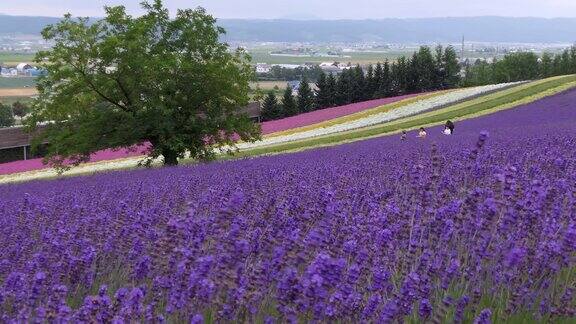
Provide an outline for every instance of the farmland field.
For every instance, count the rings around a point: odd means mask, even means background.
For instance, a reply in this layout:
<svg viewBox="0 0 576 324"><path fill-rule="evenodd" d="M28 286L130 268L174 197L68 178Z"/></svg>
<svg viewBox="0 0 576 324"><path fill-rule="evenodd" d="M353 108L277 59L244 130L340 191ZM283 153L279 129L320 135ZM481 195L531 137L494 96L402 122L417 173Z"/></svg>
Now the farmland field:
<svg viewBox="0 0 576 324"><path fill-rule="evenodd" d="M14 65L14 66L20 63L32 63L34 60L35 54L21 53L4 52L0 52L0 63L2 63L6 65Z"/></svg>
<svg viewBox="0 0 576 324"><path fill-rule="evenodd" d="M0 91L5 88L34 88L36 84L36 78L34 77L11 77L7 78L3 77L0 77Z"/></svg>
<svg viewBox="0 0 576 324"><path fill-rule="evenodd" d="M575 316L576 252L576 138L576 90L571 90L522 106L457 123L455 136L442 136L440 127L431 127L425 140L409 137L405 142L390 136L297 153L185 167L132 171L0 187L0 264L0 312L5 320L155 322L369 322L542 323L570 323ZM546 87L541 84L528 87L507 101L514 100ZM484 109L508 100L487 100Z"/></svg>
<svg viewBox="0 0 576 324"><path fill-rule="evenodd" d="M37 92L36 88L0 88L0 98L5 97L29 97L33 96L37 94Z"/></svg>
<svg viewBox="0 0 576 324"><path fill-rule="evenodd" d="M28 96L22 96L24 97L16 96L4 97L0 96L0 103L4 104L11 105L16 102L27 103L31 102L33 100L32 97ZM1 89L0 91L1 93Z"/></svg>
<svg viewBox="0 0 576 324"><path fill-rule="evenodd" d="M401 56L406 55L406 53L346 53L344 57L306 57L284 56L275 56L263 51L250 52L253 62L273 64L292 64L315 63L320 63L328 61L333 61L357 64L368 64L382 62L387 59L391 61L395 60Z"/></svg>
<svg viewBox="0 0 576 324"><path fill-rule="evenodd" d="M255 89L258 87L263 90L274 90L276 86L279 90L284 90L287 86L288 82L286 81L259 81L257 82L252 82L250 85L251 89Z"/></svg>

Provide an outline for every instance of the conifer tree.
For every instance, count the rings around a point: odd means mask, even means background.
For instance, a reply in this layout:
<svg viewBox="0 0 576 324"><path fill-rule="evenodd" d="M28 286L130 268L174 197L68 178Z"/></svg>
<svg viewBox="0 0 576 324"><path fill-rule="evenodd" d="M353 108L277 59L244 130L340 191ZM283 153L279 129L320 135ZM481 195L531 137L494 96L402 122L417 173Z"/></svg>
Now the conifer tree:
<svg viewBox="0 0 576 324"><path fill-rule="evenodd" d="M539 71L540 77L544 78L549 77L553 75L553 62L552 55L546 52L542 55L541 60L540 67Z"/></svg>
<svg viewBox="0 0 576 324"><path fill-rule="evenodd" d="M351 103L351 75L352 69L344 69L340 74L337 81L336 86L336 91L335 95L336 101L336 105L340 106L345 105Z"/></svg>
<svg viewBox="0 0 576 324"><path fill-rule="evenodd" d="M367 100L373 99L376 91L378 87L378 83L375 80L374 71L374 67L370 64L368 66L366 70L365 79L365 88L364 93L365 91L364 98Z"/></svg>
<svg viewBox="0 0 576 324"><path fill-rule="evenodd" d="M408 64L408 79L407 90L412 93L426 91L433 89L434 82L437 73L435 68L435 64L433 56L429 47L425 46L421 46L418 52L414 53Z"/></svg>
<svg viewBox="0 0 576 324"><path fill-rule="evenodd" d="M298 114L298 108L295 100L293 94L292 95L293 89L289 86L287 86L282 99L282 117L288 117L293 116Z"/></svg>
<svg viewBox="0 0 576 324"><path fill-rule="evenodd" d="M435 49L434 62L434 76L433 83L432 87L435 89L444 88L444 83L447 77L445 68L444 57L444 49L442 45L438 45Z"/></svg>
<svg viewBox="0 0 576 324"><path fill-rule="evenodd" d="M330 104L331 98L331 91L330 86L328 82L326 74L323 71L319 76L316 85L317 90L316 91L316 109L321 109L325 108L330 107L331 103Z"/></svg>
<svg viewBox="0 0 576 324"><path fill-rule="evenodd" d="M570 47L570 71L567 72L570 74L575 74L576 72L576 45L572 45L574 46Z"/></svg>
<svg viewBox="0 0 576 324"><path fill-rule="evenodd" d="M314 110L314 105L315 101L314 94L309 84L308 80L305 75L301 80L297 98L297 105L299 113L303 113L308 112Z"/></svg>
<svg viewBox="0 0 576 324"><path fill-rule="evenodd" d="M364 100L365 96L365 80L364 73L359 64L353 70L352 76L351 93L351 102L359 102Z"/></svg>
<svg viewBox="0 0 576 324"><path fill-rule="evenodd" d="M442 81L442 88L450 89L451 88L457 87L460 82L460 65L458 61L458 56L453 46L448 46L445 50L443 56L443 60L444 78Z"/></svg>
<svg viewBox="0 0 576 324"><path fill-rule="evenodd" d="M262 120L265 121L273 120L281 118L281 113L275 93L272 91L270 91L265 98L262 109Z"/></svg>
<svg viewBox="0 0 576 324"><path fill-rule="evenodd" d="M329 73L326 79L328 98L328 107L332 107L336 105L336 98L337 88L336 79L332 73Z"/></svg>
<svg viewBox="0 0 576 324"><path fill-rule="evenodd" d="M394 85L399 83L393 81L393 77L390 64L388 60L385 60L382 70L382 75L380 81L379 90L381 97L388 97L392 96L396 94L396 90L394 90Z"/></svg>
<svg viewBox="0 0 576 324"><path fill-rule="evenodd" d="M374 91L373 98L377 99L385 97L386 95L385 91L383 91L382 83L383 77L383 70L382 63L378 62L375 69L374 70L373 81L374 87Z"/></svg>
<svg viewBox="0 0 576 324"><path fill-rule="evenodd" d="M392 91L395 95L401 95L407 92L408 86L408 68L409 60L405 59L407 58L403 56L398 58L397 62L391 66L391 74L393 82Z"/></svg>

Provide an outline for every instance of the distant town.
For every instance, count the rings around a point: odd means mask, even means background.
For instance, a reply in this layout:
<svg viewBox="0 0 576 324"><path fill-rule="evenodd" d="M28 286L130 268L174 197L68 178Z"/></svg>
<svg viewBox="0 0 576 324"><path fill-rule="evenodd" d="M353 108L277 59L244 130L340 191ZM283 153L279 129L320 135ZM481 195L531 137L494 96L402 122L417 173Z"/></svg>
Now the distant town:
<svg viewBox="0 0 576 324"><path fill-rule="evenodd" d="M257 74L268 74L275 68L291 70L302 69L319 68L328 73L338 73L357 64L363 66L387 60L393 61L400 56L410 55L423 45L435 47L438 43L390 43L370 42L348 43L336 42L332 43L304 42L231 42L231 48L244 48L251 56ZM33 57L37 51L50 48L51 44L47 43L38 35L9 34L0 36L0 64L2 77L16 77L21 76L32 77L40 75L41 71L32 66ZM532 52L540 55L545 52L556 54L571 46L569 43L501 43L468 41L464 38L462 43L452 43L440 44L446 46L452 46L458 50L460 63L473 63L479 60L484 60L489 63L510 53L521 52Z"/></svg>

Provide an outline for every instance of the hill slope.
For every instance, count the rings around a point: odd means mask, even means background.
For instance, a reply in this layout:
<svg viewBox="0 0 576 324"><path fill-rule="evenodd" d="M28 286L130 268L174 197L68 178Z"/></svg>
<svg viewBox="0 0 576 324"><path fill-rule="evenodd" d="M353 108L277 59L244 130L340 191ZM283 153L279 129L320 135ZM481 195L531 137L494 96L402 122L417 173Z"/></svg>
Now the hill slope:
<svg viewBox="0 0 576 324"><path fill-rule="evenodd" d="M56 322L90 321L177 322L256 322L288 322L292 319L313 319L323 322L421 322L504 323L572 323L576 246L576 185L575 90L528 105L459 123L456 136L442 136L438 128L431 130L429 139L401 141L389 136L325 149L246 160L185 167L135 171L0 187L0 297L0 308L7 323L21 319L43 322L49 316Z"/></svg>

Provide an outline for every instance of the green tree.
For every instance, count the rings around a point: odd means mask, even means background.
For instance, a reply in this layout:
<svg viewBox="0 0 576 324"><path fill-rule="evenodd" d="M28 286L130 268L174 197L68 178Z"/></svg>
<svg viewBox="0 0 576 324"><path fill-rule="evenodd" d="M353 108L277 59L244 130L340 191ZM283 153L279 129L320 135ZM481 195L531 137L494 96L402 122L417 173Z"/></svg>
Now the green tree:
<svg viewBox="0 0 576 324"><path fill-rule="evenodd" d="M340 74L337 81L336 86L335 97L336 101L336 105L340 105L339 106L348 104L352 102L351 96L352 82L352 69L344 69Z"/></svg>
<svg viewBox="0 0 576 324"><path fill-rule="evenodd" d="M390 64L388 60L385 60L382 70L382 74L380 79L379 88L378 93L379 91L379 97L383 98L384 97L388 97L396 94L397 88L394 86L399 84L399 82L393 80L393 77Z"/></svg>
<svg viewBox="0 0 576 324"><path fill-rule="evenodd" d="M391 78L392 82L391 87L391 93L394 95L401 95L406 93L408 89L409 78L408 73L408 68L409 60L405 59L407 58L403 56L399 57L395 63L391 65Z"/></svg>
<svg viewBox="0 0 576 324"><path fill-rule="evenodd" d="M377 79L375 75L375 71L373 65L369 64L366 70L365 80L366 78L365 85L365 93L364 98L367 100L373 99L378 89L378 85L379 79Z"/></svg>
<svg viewBox="0 0 576 324"><path fill-rule="evenodd" d="M572 74L576 74L576 45L573 45L570 49L570 69L569 73Z"/></svg>
<svg viewBox="0 0 576 324"><path fill-rule="evenodd" d="M373 80L374 91L373 98L378 99L376 98L381 98L386 96L385 93L382 88L383 70L382 64L379 61L374 69Z"/></svg>
<svg viewBox="0 0 576 324"><path fill-rule="evenodd" d="M434 65L435 63L434 70L435 74L434 75L434 81L433 79L434 88L442 88L446 75L444 60L444 49L442 45L438 45L435 49L434 60Z"/></svg>
<svg viewBox="0 0 576 324"><path fill-rule="evenodd" d="M265 98L263 103L262 110L262 117L263 121L274 120L283 117L274 91L270 91Z"/></svg>
<svg viewBox="0 0 576 324"><path fill-rule="evenodd" d="M465 86L477 86L491 84L494 77L494 64L490 64L483 60L478 59L474 64L466 67L465 76L461 83Z"/></svg>
<svg viewBox="0 0 576 324"><path fill-rule="evenodd" d="M425 46L421 46L418 52L414 53L412 57L407 64L408 70L407 88L408 92L420 92L434 89L434 86L437 73L433 55L429 47Z"/></svg>
<svg viewBox="0 0 576 324"><path fill-rule="evenodd" d="M17 101L12 104L12 110L14 115L19 117L21 118L25 116L29 113L30 109L27 105L19 101Z"/></svg>
<svg viewBox="0 0 576 324"><path fill-rule="evenodd" d="M551 54L547 52L544 52L541 58L540 67L540 77L544 78L552 76L554 71L553 70L553 59Z"/></svg>
<svg viewBox="0 0 576 324"><path fill-rule="evenodd" d="M365 90L366 82L363 69L358 64L352 69L351 80L352 80L351 87L351 102L359 102L364 100L366 96Z"/></svg>
<svg viewBox="0 0 576 324"><path fill-rule="evenodd" d="M329 73L326 79L326 84L328 96L328 103L329 103L327 107L332 107L336 105L336 79L332 73Z"/></svg>
<svg viewBox="0 0 576 324"><path fill-rule="evenodd" d="M299 113L293 94L292 95L293 89L289 86L287 86L282 99L282 109L284 117L288 117L296 115Z"/></svg>
<svg viewBox="0 0 576 324"><path fill-rule="evenodd" d="M492 80L495 83L499 83L520 81L537 79L539 75L539 70L538 57L535 53L520 52L506 55L503 59L495 63L493 69L494 74Z"/></svg>
<svg viewBox="0 0 576 324"><path fill-rule="evenodd" d="M259 84L258 86L257 84L256 89L254 89L254 93L252 97L252 100L255 102L263 103L263 100L264 102L266 96L264 92L261 88Z"/></svg>
<svg viewBox="0 0 576 324"><path fill-rule="evenodd" d="M107 148L118 149L148 143L150 147L148 163L153 158L163 156L165 165L175 165L188 151L193 158L209 159L214 157L215 148L234 148L235 135L244 141L253 141L259 138L261 129L237 109L249 103L249 81L253 79L253 69L249 64L249 56L242 50L230 51L229 46L219 41L225 31L216 25L216 20L201 8L180 10L172 18L161 0L141 3L145 14L138 17L129 16L123 6L105 7L106 15L104 19L93 21L84 18L74 19L68 14L58 24L49 26L42 31L44 39L55 44L51 49L37 53L35 62L48 72L38 82L39 97L35 102L30 125L33 129L39 123L50 121L45 131L34 142L50 142L46 161L59 168L63 167L64 160L68 159L75 165L89 160L91 153Z"/></svg>
<svg viewBox="0 0 576 324"><path fill-rule="evenodd" d="M308 112L314 110L314 104L315 102L314 93L309 84L308 79L304 76L301 81L300 84L297 97L297 105L299 113L303 113Z"/></svg>
<svg viewBox="0 0 576 324"><path fill-rule="evenodd" d="M331 86L328 82L328 79L325 73L321 73L316 83L316 104L317 109L321 109L326 108L331 106L331 101L332 91Z"/></svg>
<svg viewBox="0 0 576 324"><path fill-rule="evenodd" d="M448 46L445 50L443 55L442 66L443 71L441 84L441 88L444 88L448 89L456 87L459 85L461 79L460 74L461 69L458 60L458 55L453 46Z"/></svg>
<svg viewBox="0 0 576 324"><path fill-rule="evenodd" d="M0 127L10 127L14 125L15 121L11 107L7 105L0 103Z"/></svg>

